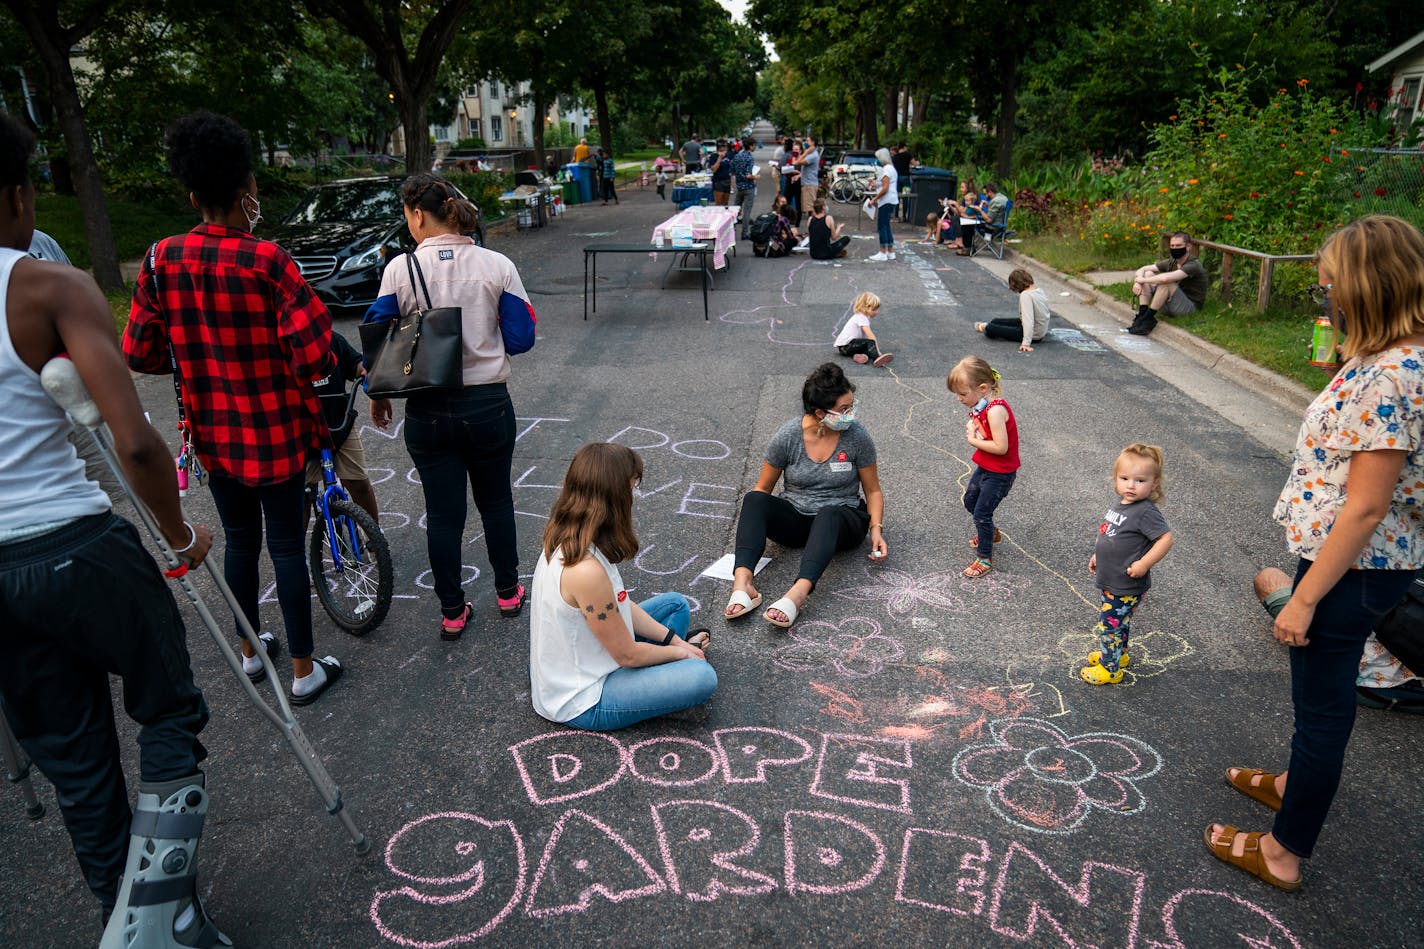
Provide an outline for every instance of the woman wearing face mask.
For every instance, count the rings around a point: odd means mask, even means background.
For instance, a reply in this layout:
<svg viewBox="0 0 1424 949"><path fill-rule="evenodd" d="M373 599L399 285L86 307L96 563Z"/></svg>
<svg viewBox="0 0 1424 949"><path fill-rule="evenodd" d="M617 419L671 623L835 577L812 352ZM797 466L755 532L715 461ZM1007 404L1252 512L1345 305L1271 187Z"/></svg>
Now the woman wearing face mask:
<svg viewBox="0 0 1424 949"><path fill-rule="evenodd" d="M275 635L263 632L258 606L259 561L264 523L293 670L292 704L309 705L340 677L343 667L333 655L314 660L309 580L303 548L306 519L303 477L308 456L330 436L312 382L331 370L331 317L283 248L250 234L261 218L248 135L233 119L200 111L178 120L167 132L167 159L203 220L193 231L159 241L141 267L122 344L131 369L163 375L175 369L195 453L210 475L211 494L225 533L224 574L249 622L274 657L281 647ZM244 669L255 682L264 677L263 665L243 639Z"/></svg>
<svg viewBox="0 0 1424 949"><path fill-rule="evenodd" d="M796 580L790 588L763 613L764 620L786 629L794 623L834 553L858 546L869 531L872 560L882 560L889 550L882 533L884 508L874 443L868 433L855 419L855 388L837 364L827 362L814 370L802 386L803 414L784 423L770 441L756 486L745 496L737 528L733 590L723 615L730 620L742 618L761 605L762 597L753 584L753 571L769 538L784 546L804 548ZM778 497L771 493L784 476L784 488Z"/></svg>

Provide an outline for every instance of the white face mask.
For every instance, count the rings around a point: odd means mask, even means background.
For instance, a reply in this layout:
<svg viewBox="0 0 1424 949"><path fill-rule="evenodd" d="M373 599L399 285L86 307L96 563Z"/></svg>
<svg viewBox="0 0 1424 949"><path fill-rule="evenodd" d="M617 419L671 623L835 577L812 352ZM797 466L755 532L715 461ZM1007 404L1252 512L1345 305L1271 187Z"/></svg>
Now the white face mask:
<svg viewBox="0 0 1424 949"><path fill-rule="evenodd" d="M263 219L260 203L256 197L250 193L244 193L240 200L241 207L248 222L249 230L253 230Z"/></svg>

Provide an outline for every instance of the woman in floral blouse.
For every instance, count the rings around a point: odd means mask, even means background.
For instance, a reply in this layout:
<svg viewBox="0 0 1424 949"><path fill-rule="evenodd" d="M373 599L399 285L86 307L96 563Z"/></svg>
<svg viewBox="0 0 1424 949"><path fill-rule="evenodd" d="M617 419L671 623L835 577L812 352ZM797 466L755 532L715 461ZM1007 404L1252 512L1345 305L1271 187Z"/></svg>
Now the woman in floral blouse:
<svg viewBox="0 0 1424 949"><path fill-rule="evenodd" d="M1300 888L1300 861L1310 856L1337 789L1355 713L1355 678L1365 640L1375 620L1402 598L1424 561L1424 235L1409 223L1394 217L1372 216L1348 224L1329 238L1317 256L1321 298L1336 329L1345 363L1307 410L1298 438L1293 466L1273 515L1285 527L1288 547L1300 558L1292 598L1275 620L1274 634L1290 651L1295 723L1289 770L1281 774L1232 767L1225 776L1232 787L1279 812L1270 834L1246 833L1215 823L1206 828L1206 844L1213 854L1286 891Z"/></svg>

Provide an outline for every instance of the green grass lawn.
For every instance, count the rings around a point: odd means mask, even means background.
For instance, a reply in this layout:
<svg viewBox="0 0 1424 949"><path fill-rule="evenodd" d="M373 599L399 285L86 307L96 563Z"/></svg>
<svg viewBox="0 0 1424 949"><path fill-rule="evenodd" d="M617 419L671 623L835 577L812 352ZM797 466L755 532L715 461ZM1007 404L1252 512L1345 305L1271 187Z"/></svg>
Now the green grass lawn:
<svg viewBox="0 0 1424 949"><path fill-rule="evenodd" d="M1312 308L1279 295L1264 314L1254 310L1254 280L1238 280L1239 284L1251 291L1251 300L1222 301L1215 282L1202 310L1188 317L1172 318L1169 322L1254 363L1316 390L1326 382L1325 374L1307 363L1307 350L1315 314ZM1151 250L1127 251L1105 256L1086 243L1071 236L1055 234L1027 234L1015 249L1065 274L1082 277L1087 272L1107 270L1131 270L1155 259ZM1135 305L1129 282L1100 287L1101 292L1130 305Z"/></svg>
<svg viewBox="0 0 1424 949"><path fill-rule="evenodd" d="M1256 364L1314 389L1320 389L1327 380L1326 374L1308 364L1308 349L1313 327L1313 316L1290 305L1273 304L1265 313L1256 312L1253 302L1242 305L1221 301L1213 289L1201 311L1186 317L1172 317L1167 321ZM1102 292L1129 305L1134 303L1130 282L1101 287Z"/></svg>

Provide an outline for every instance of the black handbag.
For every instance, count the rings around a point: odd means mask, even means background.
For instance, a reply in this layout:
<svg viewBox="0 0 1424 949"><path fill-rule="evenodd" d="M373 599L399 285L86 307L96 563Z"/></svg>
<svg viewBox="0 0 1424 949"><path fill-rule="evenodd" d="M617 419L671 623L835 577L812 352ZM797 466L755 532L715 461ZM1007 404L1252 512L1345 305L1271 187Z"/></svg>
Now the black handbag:
<svg viewBox="0 0 1424 949"><path fill-rule="evenodd" d="M413 251L406 255L412 290L416 294L417 308L413 313L400 315L382 323L366 323L359 327L363 348L369 361L367 372L367 389L369 397L380 399L403 398L422 393L462 388L463 382L462 311L460 307L434 308L419 264ZM419 302L422 291L426 306L420 309Z"/></svg>
<svg viewBox="0 0 1424 949"><path fill-rule="evenodd" d="M1375 623L1374 631L1380 643L1416 675L1424 674L1424 577L1420 577L1412 583L1401 602Z"/></svg>

